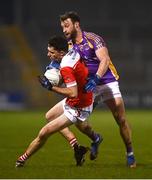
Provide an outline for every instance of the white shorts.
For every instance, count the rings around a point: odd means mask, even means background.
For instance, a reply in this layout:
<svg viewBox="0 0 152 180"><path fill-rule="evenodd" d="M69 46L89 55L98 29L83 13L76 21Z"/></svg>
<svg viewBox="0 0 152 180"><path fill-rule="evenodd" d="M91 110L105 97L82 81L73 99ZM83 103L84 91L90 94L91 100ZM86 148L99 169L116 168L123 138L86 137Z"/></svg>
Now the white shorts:
<svg viewBox="0 0 152 180"><path fill-rule="evenodd" d="M76 120L84 121L89 117L93 109L93 102L90 106L83 108L78 108L72 107L66 104L66 99L64 99L63 102L63 107L64 113L67 118L74 123L78 121Z"/></svg>
<svg viewBox="0 0 152 180"><path fill-rule="evenodd" d="M119 83L116 81L114 82L113 82L106 84L97 86L95 91L94 94L94 100L97 96L98 97L98 101L101 101L102 99L103 102L109 99L112 99L118 97L122 97L119 87Z"/></svg>

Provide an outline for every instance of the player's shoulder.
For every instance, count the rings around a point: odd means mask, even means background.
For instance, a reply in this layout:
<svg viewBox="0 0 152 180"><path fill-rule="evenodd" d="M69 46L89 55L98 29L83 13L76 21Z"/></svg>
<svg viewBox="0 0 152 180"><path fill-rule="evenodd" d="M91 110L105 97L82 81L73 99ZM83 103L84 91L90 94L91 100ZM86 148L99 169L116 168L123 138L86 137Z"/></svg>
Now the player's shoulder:
<svg viewBox="0 0 152 180"><path fill-rule="evenodd" d="M104 42L103 38L99 35L95 33L91 32L88 32L84 31L84 35L85 35L87 39L93 41L97 43L100 42Z"/></svg>
<svg viewBox="0 0 152 180"><path fill-rule="evenodd" d="M72 67L80 60L80 56L78 52L73 48L68 51L68 52L63 58L60 65L62 67L60 68L67 67Z"/></svg>
<svg viewBox="0 0 152 180"><path fill-rule="evenodd" d="M84 35L89 38L102 38L100 35L93 32L91 32L83 31Z"/></svg>

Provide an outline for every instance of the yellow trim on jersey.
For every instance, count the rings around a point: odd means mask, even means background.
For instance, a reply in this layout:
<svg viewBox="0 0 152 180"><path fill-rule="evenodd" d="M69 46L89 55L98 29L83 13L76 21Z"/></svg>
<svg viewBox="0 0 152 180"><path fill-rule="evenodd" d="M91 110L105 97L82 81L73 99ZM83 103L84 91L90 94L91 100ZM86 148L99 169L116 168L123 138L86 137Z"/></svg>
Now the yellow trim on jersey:
<svg viewBox="0 0 152 180"><path fill-rule="evenodd" d="M116 79L117 81L119 78L119 76L116 70L116 69L113 64L111 60L110 61L109 68L111 71L113 75Z"/></svg>
<svg viewBox="0 0 152 180"><path fill-rule="evenodd" d="M93 46L91 42L86 38L86 39L88 43L89 47L93 49Z"/></svg>

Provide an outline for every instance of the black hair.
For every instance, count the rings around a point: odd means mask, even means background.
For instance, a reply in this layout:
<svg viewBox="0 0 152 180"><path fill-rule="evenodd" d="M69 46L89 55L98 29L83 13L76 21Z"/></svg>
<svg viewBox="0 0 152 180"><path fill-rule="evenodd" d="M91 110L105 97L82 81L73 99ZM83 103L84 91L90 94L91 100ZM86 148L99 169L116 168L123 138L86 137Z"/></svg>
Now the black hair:
<svg viewBox="0 0 152 180"><path fill-rule="evenodd" d="M60 16L60 21L63 21L69 18L71 19L73 23L78 22L80 23L80 18L78 14L76 13L78 12L70 11L69 12L65 12L65 14L61 15Z"/></svg>
<svg viewBox="0 0 152 180"><path fill-rule="evenodd" d="M54 48L55 50L67 52L68 50L68 44L66 39L62 36L52 36L49 41L48 44L50 46Z"/></svg>

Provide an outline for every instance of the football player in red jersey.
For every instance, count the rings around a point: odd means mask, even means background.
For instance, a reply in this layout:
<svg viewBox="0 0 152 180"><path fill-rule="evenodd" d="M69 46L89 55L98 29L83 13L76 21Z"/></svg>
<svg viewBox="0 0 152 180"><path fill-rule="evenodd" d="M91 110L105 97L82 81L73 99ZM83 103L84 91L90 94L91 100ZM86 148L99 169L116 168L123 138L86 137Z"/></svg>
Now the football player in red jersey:
<svg viewBox="0 0 152 180"><path fill-rule="evenodd" d="M68 52L68 45L66 39L60 36L55 36L50 39L48 47L48 56L52 59L56 60L60 62L60 71L63 78L64 84L65 82L66 87L61 87L53 86L48 80L45 76L38 78L42 86L47 89L63 95L65 96L65 99L60 102L51 109L47 114L48 123L42 128L38 134L38 136L34 139L26 150L24 154L19 157L16 162L16 167L20 167L24 165L26 160L38 150L42 147L48 138L50 136L56 132L60 131L63 135L68 133L75 137L74 135L67 127L73 124L75 124L78 129L85 134L94 142L98 145L102 140L99 134L95 133L87 120L91 113L93 108L93 93L84 91L84 86L85 88L86 81L88 74L88 69L85 64L81 59L79 53L72 49ZM84 156L87 151L87 148L78 144L79 143L74 143L74 148L76 163L78 165L82 165L84 161Z"/></svg>

